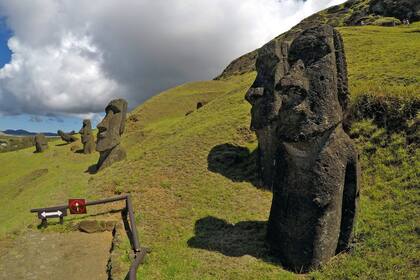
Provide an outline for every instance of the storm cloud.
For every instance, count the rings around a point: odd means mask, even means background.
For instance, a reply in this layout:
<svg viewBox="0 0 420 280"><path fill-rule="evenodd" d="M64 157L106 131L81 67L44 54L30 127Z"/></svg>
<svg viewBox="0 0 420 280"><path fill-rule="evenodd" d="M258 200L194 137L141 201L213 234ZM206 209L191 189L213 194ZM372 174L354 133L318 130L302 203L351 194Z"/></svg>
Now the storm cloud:
<svg viewBox="0 0 420 280"><path fill-rule="evenodd" d="M230 61L260 46L272 38L287 30L304 18L322 9L344 2L344 0L173 0L104 0L94 3L87 0L0 0L0 16L4 17L13 35L7 43L13 54L11 62L0 69L0 114L19 114L91 117L96 113L102 112L105 104L112 98L125 97L132 108L149 97L165 89L188 81L210 79L219 74Z"/></svg>

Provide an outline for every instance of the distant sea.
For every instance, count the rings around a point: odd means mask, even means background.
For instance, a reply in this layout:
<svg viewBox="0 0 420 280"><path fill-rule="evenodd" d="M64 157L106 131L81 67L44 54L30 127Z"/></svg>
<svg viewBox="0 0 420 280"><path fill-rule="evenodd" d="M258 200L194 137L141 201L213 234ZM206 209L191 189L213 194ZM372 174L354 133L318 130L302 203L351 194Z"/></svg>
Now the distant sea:
<svg viewBox="0 0 420 280"><path fill-rule="evenodd" d="M37 134L36 132L30 132L25 130L19 129L18 130L8 129L9 130L0 131L0 134L4 134L12 136L33 136ZM57 134L55 133L45 132L41 132L46 136L57 136Z"/></svg>

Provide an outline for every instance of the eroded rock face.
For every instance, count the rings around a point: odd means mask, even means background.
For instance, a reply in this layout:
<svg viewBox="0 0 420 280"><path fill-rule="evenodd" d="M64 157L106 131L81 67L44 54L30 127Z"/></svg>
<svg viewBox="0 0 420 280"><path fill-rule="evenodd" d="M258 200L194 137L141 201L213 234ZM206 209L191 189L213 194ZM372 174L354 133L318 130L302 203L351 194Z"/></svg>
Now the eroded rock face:
<svg viewBox="0 0 420 280"><path fill-rule="evenodd" d="M401 20L407 19L411 21L416 21L420 20L420 0L401 0L397 1L393 0L372 0L369 4L369 12L380 15L387 16L395 17Z"/></svg>
<svg viewBox="0 0 420 280"><path fill-rule="evenodd" d="M36 150L35 152L39 153L44 152L47 148L48 150L48 142L46 136L42 134L37 134L34 139L35 141L35 146Z"/></svg>
<svg viewBox="0 0 420 280"><path fill-rule="evenodd" d="M84 121L83 119L83 124L81 129L79 132L81 136L81 141L83 145L83 153L85 154L89 154L94 152L96 148L96 146L93 133L92 132L91 122L89 119L85 119Z"/></svg>
<svg viewBox="0 0 420 280"><path fill-rule="evenodd" d="M74 142L78 140L77 137L76 137L70 133L66 133L60 130L58 130L57 133L61 138L64 141L68 143L70 143ZM74 133L73 130L72 132Z"/></svg>
<svg viewBox="0 0 420 280"><path fill-rule="evenodd" d="M120 161L126 158L126 151L120 146L121 136L124 132L127 109L127 102L123 99L115 99L110 102L105 109L106 115L102 121L97 125L98 131L97 137L96 150L101 154L97 166L97 172L111 165L115 162Z"/></svg>
<svg viewBox="0 0 420 280"><path fill-rule="evenodd" d="M274 191L267 231L267 240L273 250L281 259L284 265L295 271L304 272L325 262L337 253L347 248L351 237L357 208L359 171L357 151L353 143L341 126L347 107L348 99L346 63L341 35L329 25L324 25L285 35L260 49L256 66L258 74L254 83L247 93L246 98L252 105L251 112L252 116L251 127L257 134L259 145L259 159L263 183Z"/></svg>

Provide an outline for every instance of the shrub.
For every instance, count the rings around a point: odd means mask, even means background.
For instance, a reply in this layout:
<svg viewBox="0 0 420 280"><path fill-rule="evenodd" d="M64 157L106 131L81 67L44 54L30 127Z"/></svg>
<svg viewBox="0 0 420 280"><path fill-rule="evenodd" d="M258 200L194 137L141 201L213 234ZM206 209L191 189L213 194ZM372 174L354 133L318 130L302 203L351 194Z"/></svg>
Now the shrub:
<svg viewBox="0 0 420 280"><path fill-rule="evenodd" d="M379 18L373 22L373 25L384 26L392 26L401 25L401 21L399 19L392 17L383 17Z"/></svg>

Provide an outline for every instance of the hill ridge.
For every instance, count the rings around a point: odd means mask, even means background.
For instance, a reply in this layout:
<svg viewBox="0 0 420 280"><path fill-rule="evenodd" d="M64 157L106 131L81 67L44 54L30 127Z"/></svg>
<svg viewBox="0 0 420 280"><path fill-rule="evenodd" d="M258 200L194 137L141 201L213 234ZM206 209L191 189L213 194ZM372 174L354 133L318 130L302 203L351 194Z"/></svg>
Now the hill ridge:
<svg viewBox="0 0 420 280"><path fill-rule="evenodd" d="M299 23L288 31L281 34L271 40L278 40L280 36L294 31L298 32L311 27L322 24L328 24L334 27L356 26L365 25L389 25L400 24L406 18L413 22L420 20L420 1L400 0L396 5L393 1L383 0L350 0L346 2L326 9L312 15L304 19ZM257 49L239 57L230 62L222 72L213 79L217 80L221 80L233 75L240 75L249 72L255 71L255 65L258 49Z"/></svg>

